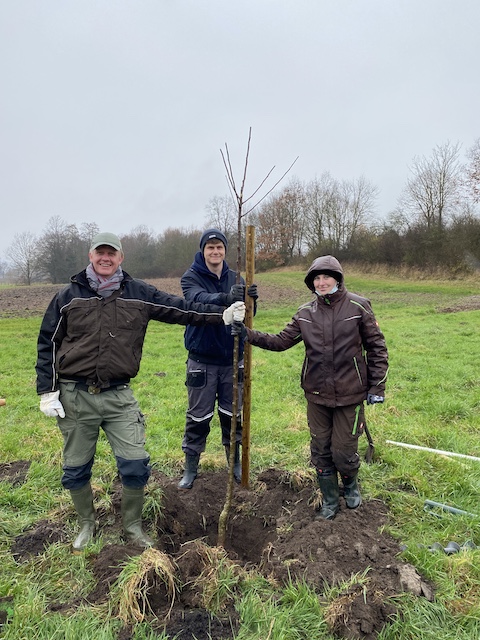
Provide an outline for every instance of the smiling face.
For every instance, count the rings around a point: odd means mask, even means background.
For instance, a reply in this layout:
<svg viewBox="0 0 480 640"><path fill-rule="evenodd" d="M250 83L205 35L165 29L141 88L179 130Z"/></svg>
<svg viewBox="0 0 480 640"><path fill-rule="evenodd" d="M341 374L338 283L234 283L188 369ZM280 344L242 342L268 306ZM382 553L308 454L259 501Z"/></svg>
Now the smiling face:
<svg viewBox="0 0 480 640"><path fill-rule="evenodd" d="M122 252L119 251L108 245L100 245L99 247L89 252L89 258L96 273L100 276L107 278L111 277L116 271L122 262L124 257Z"/></svg>
<svg viewBox="0 0 480 640"><path fill-rule="evenodd" d="M214 273L221 273L226 252L225 247L222 241L216 239L206 242L203 252L207 268Z"/></svg>
<svg viewBox="0 0 480 640"><path fill-rule="evenodd" d="M333 289L337 283L337 280L331 276L326 274L319 274L314 277L313 284L315 289L317 293L321 295L325 295L329 293Z"/></svg>

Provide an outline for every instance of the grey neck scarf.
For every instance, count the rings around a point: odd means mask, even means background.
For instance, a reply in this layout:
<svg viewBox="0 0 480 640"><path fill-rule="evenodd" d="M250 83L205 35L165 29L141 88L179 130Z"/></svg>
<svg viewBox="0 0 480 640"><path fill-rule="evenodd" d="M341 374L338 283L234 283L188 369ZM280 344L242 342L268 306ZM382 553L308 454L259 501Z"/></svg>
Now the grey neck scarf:
<svg viewBox="0 0 480 640"><path fill-rule="evenodd" d="M123 272L120 266L119 266L114 274L108 278L103 277L96 273L91 263L90 262L86 269L86 274L90 287L100 295L105 298L109 297L114 291L118 290L123 279Z"/></svg>

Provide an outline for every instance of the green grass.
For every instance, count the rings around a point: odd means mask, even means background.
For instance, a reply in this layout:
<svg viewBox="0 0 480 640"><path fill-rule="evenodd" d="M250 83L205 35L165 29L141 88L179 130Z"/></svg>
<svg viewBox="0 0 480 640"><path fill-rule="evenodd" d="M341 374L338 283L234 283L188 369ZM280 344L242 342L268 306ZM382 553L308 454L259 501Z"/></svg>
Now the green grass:
<svg viewBox="0 0 480 640"><path fill-rule="evenodd" d="M480 311L438 312L458 305L479 291L479 282L473 279L451 281L413 280L356 274L346 278L348 288L369 297L388 344L390 359L390 371L385 404L366 408L367 420L375 442L375 464L361 466L364 497L383 499L391 509L388 530L406 546L404 557L437 586L435 603L407 595L401 598L402 621L394 621L382 631L380 640L429 639L442 640L480 638L480 549L450 556L431 553L427 548L432 542L471 541L480 546L480 462L397 447L386 441L397 441L480 457L480 341L478 337ZM13 538L38 520L60 510L71 512L68 498L61 487L61 440L55 421L40 414L35 386L36 339L41 318L23 319L0 319L0 396L7 398L7 406L0 408L0 462L32 460L26 484L12 487L8 482L0 482L0 597L14 596L13 616L0 635L9 640L67 638L116 639L120 626L118 619L106 619L84 606L72 612L46 612L47 601L88 593L93 579L82 557L72 557L63 545L53 545L44 555L19 567L8 552ZM251 473L273 465L291 470L307 468L309 459L309 436L305 415L305 403L299 380L304 348L299 346L280 354L253 348L251 430ZM132 386L147 419L147 447L156 466L170 475L178 474L183 460L181 446L186 406L185 355L182 327L150 323L140 372ZM291 584L280 593L264 580L247 580L237 606L243 621L239 640L306 638L332 639L325 627L325 609L305 584ZM298 303L262 309L261 298L254 328L276 333L290 320ZM256 278L261 296L262 285L273 284L297 292L309 300L301 271L261 273ZM109 488L116 474L108 443L101 438L94 468L95 483ZM202 462L205 468L220 468L225 464L216 417ZM424 511L425 499L447 504L478 515L474 517ZM136 626L135 640L158 638L145 622ZM161 496L149 496L146 507L153 513L161 507Z"/></svg>

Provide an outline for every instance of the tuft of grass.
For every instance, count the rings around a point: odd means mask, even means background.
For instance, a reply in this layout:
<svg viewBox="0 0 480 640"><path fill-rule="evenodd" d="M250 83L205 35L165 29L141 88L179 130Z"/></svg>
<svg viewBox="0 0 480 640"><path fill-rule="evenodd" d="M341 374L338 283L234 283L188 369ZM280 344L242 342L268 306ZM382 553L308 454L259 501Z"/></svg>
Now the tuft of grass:
<svg viewBox="0 0 480 640"><path fill-rule="evenodd" d="M148 594L155 588L164 587L170 605L166 615L167 619L173 605L178 589L175 576L176 570L174 564L169 556L153 548L146 550L141 554L126 561L120 574L112 588L111 597L111 604L114 611L118 611L119 618L126 624L136 624L144 621L147 615L157 617L150 606Z"/></svg>
<svg viewBox="0 0 480 640"><path fill-rule="evenodd" d="M214 615L217 615L226 608L228 604L233 603L237 589L245 573L240 566L232 562L228 557L224 548L220 547L209 547L200 539L184 545L186 552L196 554L203 568L193 585L200 593L202 606Z"/></svg>

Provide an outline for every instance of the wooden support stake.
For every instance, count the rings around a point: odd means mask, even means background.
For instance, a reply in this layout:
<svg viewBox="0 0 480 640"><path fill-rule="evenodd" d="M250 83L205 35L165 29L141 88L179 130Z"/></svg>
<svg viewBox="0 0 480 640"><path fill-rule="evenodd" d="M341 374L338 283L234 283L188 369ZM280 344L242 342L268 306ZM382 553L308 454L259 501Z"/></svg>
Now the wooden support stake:
<svg viewBox="0 0 480 640"><path fill-rule="evenodd" d="M244 349L244 373L243 396L242 425L242 474L241 485L246 488L249 488L250 457L250 428L251 406L251 374L252 346L247 342L245 342ZM246 288L253 284L255 272L255 227L249 224L246 229L246 273L245 278L246 284ZM247 294L246 299L246 307L245 325L251 329L253 325L254 302Z"/></svg>

